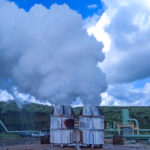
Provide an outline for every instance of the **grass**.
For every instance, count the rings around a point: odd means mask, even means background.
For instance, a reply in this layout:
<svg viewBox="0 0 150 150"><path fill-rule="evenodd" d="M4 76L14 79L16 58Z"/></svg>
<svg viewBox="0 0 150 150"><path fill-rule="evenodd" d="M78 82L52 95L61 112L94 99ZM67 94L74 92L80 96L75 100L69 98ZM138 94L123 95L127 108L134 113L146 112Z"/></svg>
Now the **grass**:
<svg viewBox="0 0 150 150"><path fill-rule="evenodd" d="M6 133L0 133L0 139L7 139L12 138L10 139L15 138L19 138L20 136L16 134Z"/></svg>

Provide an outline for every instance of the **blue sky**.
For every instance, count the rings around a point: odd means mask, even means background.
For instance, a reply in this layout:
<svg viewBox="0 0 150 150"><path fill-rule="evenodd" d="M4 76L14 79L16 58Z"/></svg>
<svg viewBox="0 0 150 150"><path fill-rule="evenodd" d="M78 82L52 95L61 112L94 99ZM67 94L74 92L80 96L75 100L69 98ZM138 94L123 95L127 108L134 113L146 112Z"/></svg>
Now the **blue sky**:
<svg viewBox="0 0 150 150"><path fill-rule="evenodd" d="M49 7L53 4L64 4L64 3L68 5L71 9L75 10L82 15L83 18L90 17L88 16L93 16L95 14L99 14L99 15L103 12L104 6L104 4L99 0L10 0L8 1L12 1L16 3L19 8L22 8L26 10L27 11L29 11L31 7L33 7L34 4L41 4L47 8L51 8ZM92 5L95 4L97 5L97 8L93 8L89 9L88 6L91 5Z"/></svg>
<svg viewBox="0 0 150 150"><path fill-rule="evenodd" d="M146 83L150 83L150 78L146 78L144 79L135 81L134 83L134 87L137 88L143 88L144 87Z"/></svg>

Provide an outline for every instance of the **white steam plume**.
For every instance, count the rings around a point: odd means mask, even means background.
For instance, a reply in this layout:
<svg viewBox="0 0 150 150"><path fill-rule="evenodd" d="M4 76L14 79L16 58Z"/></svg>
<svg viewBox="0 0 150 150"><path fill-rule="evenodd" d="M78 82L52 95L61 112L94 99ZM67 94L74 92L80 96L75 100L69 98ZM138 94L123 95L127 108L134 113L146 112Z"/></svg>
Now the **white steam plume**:
<svg viewBox="0 0 150 150"><path fill-rule="evenodd" d="M66 5L52 5L50 9L47 9L41 5L35 5L29 12L25 12L23 9L19 9L15 4L1 0L0 3L0 71L0 79L10 79L13 81L14 85L18 87L19 91L32 95L40 99L48 99L50 103L57 104L71 104L78 95L82 98L84 103L93 104L99 104L100 100L100 93L106 90L107 85L105 75L96 65L98 61L100 62L104 60L104 55L102 52L102 43L97 42L94 37L89 37L86 31L82 26L83 21L80 15L76 12L72 10Z"/></svg>

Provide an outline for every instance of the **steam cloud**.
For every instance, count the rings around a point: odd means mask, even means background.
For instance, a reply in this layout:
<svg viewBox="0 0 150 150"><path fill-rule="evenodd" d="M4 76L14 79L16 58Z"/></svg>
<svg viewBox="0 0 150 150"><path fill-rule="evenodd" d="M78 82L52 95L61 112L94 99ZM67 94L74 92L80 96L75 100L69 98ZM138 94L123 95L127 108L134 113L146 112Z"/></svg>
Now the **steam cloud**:
<svg viewBox="0 0 150 150"><path fill-rule="evenodd" d="M0 71L0 80L5 80L9 79L13 82L10 84L17 86L20 91L34 96L39 99L48 99L50 103L57 104L71 104L78 95L82 98L84 103L95 104L99 104L100 100L100 93L106 90L107 85L105 75L96 65L98 61L100 62L104 60L104 55L102 52L102 44L97 42L94 37L88 37L86 30L83 29L81 16L76 12L72 10L66 5L52 5L50 9L47 9L41 5L35 5L29 12L25 12L23 9L19 9L15 4L1 0L0 3Z"/></svg>

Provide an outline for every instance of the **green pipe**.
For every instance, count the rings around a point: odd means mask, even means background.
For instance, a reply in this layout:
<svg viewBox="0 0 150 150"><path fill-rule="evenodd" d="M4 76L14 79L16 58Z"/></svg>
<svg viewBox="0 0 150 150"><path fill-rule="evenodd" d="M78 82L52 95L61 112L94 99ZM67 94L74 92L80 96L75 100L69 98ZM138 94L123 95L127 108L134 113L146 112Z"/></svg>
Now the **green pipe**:
<svg viewBox="0 0 150 150"><path fill-rule="evenodd" d="M139 128L139 125L137 120L133 118L129 118L129 110L127 109L122 109L122 124L125 125L129 125L129 121L131 121L135 122L137 128Z"/></svg>
<svg viewBox="0 0 150 150"><path fill-rule="evenodd" d="M139 129L139 131L140 131L143 132L141 131L146 132L150 132L150 129Z"/></svg>
<svg viewBox="0 0 150 150"><path fill-rule="evenodd" d="M132 118L127 119L130 121L134 121L136 125L137 128L139 128L139 125L137 120Z"/></svg>
<svg viewBox="0 0 150 150"><path fill-rule="evenodd" d="M39 133L39 131L9 131L2 121L0 119L0 124L6 133L21 133L25 132L30 133Z"/></svg>
<svg viewBox="0 0 150 150"><path fill-rule="evenodd" d="M27 130L23 131L8 131L8 133L39 133L39 131L30 131Z"/></svg>
<svg viewBox="0 0 150 150"><path fill-rule="evenodd" d="M108 132L117 132L119 130L115 129L111 128L112 129L106 129L103 131Z"/></svg>
<svg viewBox="0 0 150 150"><path fill-rule="evenodd" d="M6 133L8 133L9 132L7 128L1 120L0 119L0 124Z"/></svg>
<svg viewBox="0 0 150 150"><path fill-rule="evenodd" d="M114 132L119 130L115 129L111 128L112 129L106 129L103 131L108 132ZM138 129L140 133L141 132L150 132L150 129ZM124 129L120 130L123 131L123 130ZM132 129L135 130L137 129Z"/></svg>
<svg viewBox="0 0 150 150"><path fill-rule="evenodd" d="M127 109L122 109L122 124L125 125L129 125L129 110Z"/></svg>
<svg viewBox="0 0 150 150"><path fill-rule="evenodd" d="M145 140L150 139L150 135L123 135L124 138L129 139L134 139ZM108 138L113 138L113 137L112 133L111 135L106 135L103 137Z"/></svg>

